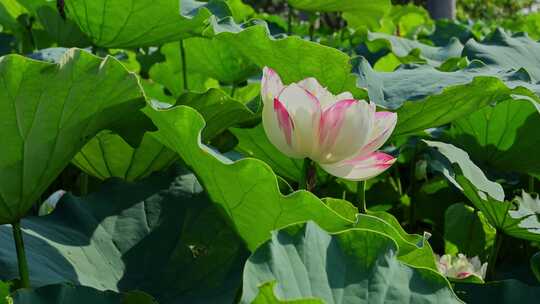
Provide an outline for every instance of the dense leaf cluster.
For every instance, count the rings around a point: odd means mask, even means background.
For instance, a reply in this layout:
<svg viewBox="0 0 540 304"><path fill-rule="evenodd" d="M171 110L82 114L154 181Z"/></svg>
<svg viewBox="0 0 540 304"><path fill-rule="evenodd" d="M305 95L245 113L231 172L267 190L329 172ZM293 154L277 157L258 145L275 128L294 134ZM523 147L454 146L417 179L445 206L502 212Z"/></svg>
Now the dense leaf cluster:
<svg viewBox="0 0 540 304"><path fill-rule="evenodd" d="M352 1L264 1L267 11L238 0L197 1L193 0L3 0L0 4L0 168L0 303L357 303L482 303L534 303L540 295L540 200L536 194L540 172L540 42L540 15L486 22L433 21L421 6L392 4L390 0ZM265 65L277 71L286 84L313 77L335 94L347 91L398 115L397 126L384 151L398 158L392 169L366 182L367 213L359 213L357 205L362 189L352 182L333 177L316 166L311 175L312 191L296 190L303 174L302 160L288 158L268 141L261 122L260 76ZM445 277L435 255L460 253L488 263L487 277ZM61 188L69 193L62 195L48 196ZM20 234L26 251L21 256Z"/></svg>

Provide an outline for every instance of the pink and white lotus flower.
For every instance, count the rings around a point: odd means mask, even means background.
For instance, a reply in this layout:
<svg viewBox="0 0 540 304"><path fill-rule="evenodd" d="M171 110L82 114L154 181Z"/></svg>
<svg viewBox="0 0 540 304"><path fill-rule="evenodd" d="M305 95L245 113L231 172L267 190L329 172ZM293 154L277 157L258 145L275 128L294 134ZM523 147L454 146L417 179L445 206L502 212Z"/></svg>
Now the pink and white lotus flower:
<svg viewBox="0 0 540 304"><path fill-rule="evenodd" d="M457 256L453 256L449 254L441 256L436 255L437 265L439 272L447 277L457 279L465 279L473 275L474 275L482 279L485 279L487 267L487 263L481 263L480 259L476 256L472 258L468 258L460 252Z"/></svg>
<svg viewBox="0 0 540 304"><path fill-rule="evenodd" d="M385 171L395 162L395 158L385 153L376 151L387 141L395 127L397 120L397 114L390 112L376 112L375 104L370 104L363 100L355 100L350 92L345 92L336 96L320 85L316 79L308 78L296 83L284 85L276 72L265 66L261 86L261 96L264 103L262 117L263 125L267 136L274 146L289 157L296 158L309 158L317 163L326 171L331 174L348 180L359 181L370 179Z"/></svg>

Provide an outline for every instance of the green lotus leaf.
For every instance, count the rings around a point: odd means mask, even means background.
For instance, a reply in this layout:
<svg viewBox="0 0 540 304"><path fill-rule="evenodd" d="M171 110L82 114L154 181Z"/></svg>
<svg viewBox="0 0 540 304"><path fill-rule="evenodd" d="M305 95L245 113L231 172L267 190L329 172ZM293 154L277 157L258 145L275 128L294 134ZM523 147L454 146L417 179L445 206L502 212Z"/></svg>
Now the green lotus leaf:
<svg viewBox="0 0 540 304"><path fill-rule="evenodd" d="M454 294L448 281L435 270L410 266L401 262L397 258L399 248L393 240L384 234L368 229L352 229L330 235L311 221L304 225L296 225L272 233L272 238L257 249L248 260L244 269L244 282L241 303L250 303L259 295L259 286L269 282L277 282L273 290L277 298L285 300L318 299L323 303L346 303L355 302L384 303L406 298L409 303L461 303Z"/></svg>
<svg viewBox="0 0 540 304"><path fill-rule="evenodd" d="M137 78L134 74L130 74L118 61L111 57L101 59L81 50L71 49L63 56L59 64L48 63L30 59L17 55L10 55L0 58L0 109L2 124L0 135L4 141L4 150L0 157L0 224L14 222L24 216L27 211L38 199L87 141L102 129L114 129L123 134L139 132L126 127L126 121L143 115L138 111L145 103Z"/></svg>
<svg viewBox="0 0 540 304"><path fill-rule="evenodd" d="M421 6L414 5L413 3L409 3L406 5L392 5L391 9L388 15L384 17L384 18L389 20L394 26L391 33L395 33L402 37L411 38L415 38L420 34L426 34L432 32L434 28L434 22L431 18L428 11ZM383 26L387 28L387 25Z"/></svg>
<svg viewBox="0 0 540 304"><path fill-rule="evenodd" d="M65 2L67 14L91 40L97 46L112 48L125 48L158 45L168 42L177 41L183 38L200 35L205 28L210 17L214 15L221 17L231 14L224 1L216 1L204 2L193 0L135 0L127 2L123 0L71 0Z"/></svg>
<svg viewBox="0 0 540 304"><path fill-rule="evenodd" d="M286 0L290 5L298 9L313 12L343 12L342 16L348 23L349 27L357 29L365 27L376 29L380 28L380 19L391 10L391 1L387 0L362 1L348 0Z"/></svg>
<svg viewBox="0 0 540 304"><path fill-rule="evenodd" d="M231 97L223 91L219 89L210 89L203 93L187 93L182 95L178 98L177 105L184 105L189 106L197 110L204 118L207 124L202 134L205 141L213 138L229 128L230 127L257 120L258 116L253 112L243 103Z"/></svg>
<svg viewBox="0 0 540 304"><path fill-rule="evenodd" d="M488 256L489 249L493 246L495 238L495 229L490 225L485 217L480 211L476 211L472 208L461 203L457 203L446 209L445 216L444 231L445 249L445 253L455 255L462 253L469 257L478 256L481 261L486 261Z"/></svg>
<svg viewBox="0 0 540 304"><path fill-rule="evenodd" d="M238 22L243 22L248 20L249 18L254 16L256 12L255 11L250 5L246 4L241 0L228 0L226 1L231 11L232 15L235 21Z"/></svg>
<svg viewBox="0 0 540 304"><path fill-rule="evenodd" d="M509 100L488 106L465 117L452 122L451 137L454 144L466 150L478 164L505 172L510 171L533 174L540 174L540 140L534 131L540 129L540 104L532 100Z"/></svg>
<svg viewBox="0 0 540 304"><path fill-rule="evenodd" d="M0 4L0 25L6 29L12 32L16 32L16 31L20 30L20 25L17 20L17 17L28 12L18 1L14 0L3 0Z"/></svg>
<svg viewBox="0 0 540 304"><path fill-rule="evenodd" d="M478 42L472 39L466 43L462 54L470 59L477 59L491 66L495 66L505 68L512 68L517 70L525 68L534 82L540 81L540 58L537 56L540 51L540 43L531 39L525 34L521 33L513 36L499 28L494 31L490 36L481 42Z"/></svg>
<svg viewBox="0 0 540 304"><path fill-rule="evenodd" d="M0 282L0 303L9 303L8 300L10 300L10 285L1 281Z"/></svg>
<svg viewBox="0 0 540 304"><path fill-rule="evenodd" d="M36 287L67 282L103 290L122 292L141 290L153 296L161 303L199 303L232 302L240 282L240 273L244 251L241 241L222 218L217 208L208 199L194 175L182 169L178 171L173 168L168 171L158 173L136 183L129 183L118 180L110 180L103 185L100 190L85 197L76 197L70 194L65 195L51 214L46 216L25 218L21 222L30 272L31 286ZM10 227L0 225L0 268L0 279L10 279L18 277L17 260Z"/></svg>
<svg viewBox="0 0 540 304"><path fill-rule="evenodd" d="M146 132L139 146L134 148L125 141L121 136L109 131L102 131L86 144L77 155L73 158L72 163L88 174L99 179L104 180L113 177L121 178L128 181L137 181L153 173L166 168L172 164L177 158L177 154L165 147L150 134Z"/></svg>
<svg viewBox="0 0 540 304"><path fill-rule="evenodd" d="M383 47L389 50L400 59L402 63L418 62L422 63L424 62L430 65L437 67L441 65L446 61L452 58L460 58L464 46L456 39L452 39L446 46L440 47L428 45L418 41L396 36L380 33L369 32L367 38L369 42L367 45L373 53L374 52Z"/></svg>
<svg viewBox="0 0 540 304"><path fill-rule="evenodd" d="M235 47L230 45L228 42L217 39L195 37L184 40L187 71L194 73L203 75L217 80L223 83L236 84L244 81L251 76L259 74L259 68L250 60L236 51Z"/></svg>
<svg viewBox="0 0 540 304"><path fill-rule="evenodd" d="M149 71L150 78L154 81L162 85L167 89L168 89L173 97L177 97L188 91L203 92L210 88L219 88L219 83L215 80L210 78L209 76L191 72L186 70L187 88L184 85L184 75L183 71L184 67L181 59L180 46L180 42L164 44L160 50L166 61L153 64Z"/></svg>
<svg viewBox="0 0 540 304"><path fill-rule="evenodd" d="M71 19L67 19L62 18L55 7L50 5L42 5L35 11L39 21L47 33L59 46L68 47L87 47L91 45L89 38L87 37ZM50 4L53 2L47 2Z"/></svg>
<svg viewBox="0 0 540 304"><path fill-rule="evenodd" d="M433 269L437 270L433 252L426 238L426 237L414 234L408 234L402 227L396 218L391 214L384 212L368 212L368 214L359 214L358 210L349 202L344 200L331 198L325 198L324 201L328 206L341 215L356 222L353 228L368 229L383 233L394 240L400 248L398 256L399 260L413 266Z"/></svg>
<svg viewBox="0 0 540 304"><path fill-rule="evenodd" d="M261 71L264 66L271 67L280 75L284 83L296 82L309 77L314 77L324 86L337 95L344 91L349 91L357 97L364 97L366 92L356 86L356 78L351 72L352 67L348 55L336 49L303 39L297 36L281 37L275 37L271 35L267 24L263 21L257 20L244 25L238 25L229 18L218 21L214 21L204 34L229 46L229 48L258 66Z"/></svg>

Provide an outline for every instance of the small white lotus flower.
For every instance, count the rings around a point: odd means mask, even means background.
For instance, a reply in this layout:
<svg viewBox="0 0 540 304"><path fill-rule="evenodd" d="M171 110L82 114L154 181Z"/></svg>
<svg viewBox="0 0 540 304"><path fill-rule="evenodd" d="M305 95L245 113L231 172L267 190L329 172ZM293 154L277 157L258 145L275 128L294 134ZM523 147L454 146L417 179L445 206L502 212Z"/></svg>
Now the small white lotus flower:
<svg viewBox="0 0 540 304"><path fill-rule="evenodd" d="M470 259L460 253L456 256L458 257L447 254L440 256L436 255L437 261L437 265L439 272L447 277L457 279L464 279L472 275L485 279L486 272L487 268L487 263L481 263L480 259L476 256Z"/></svg>
<svg viewBox="0 0 540 304"><path fill-rule="evenodd" d="M358 181L367 180L385 171L395 162L395 158L385 153L377 151L387 140L396 126L397 114L390 112L376 112L375 104L370 104L363 100L355 100L350 92L345 92L336 96L320 85L316 79L308 78L285 86L276 72L265 66L263 73L261 92L263 103L262 121L267 136L274 146L289 157L296 158L309 158L318 163L324 170L333 175L349 180Z"/></svg>

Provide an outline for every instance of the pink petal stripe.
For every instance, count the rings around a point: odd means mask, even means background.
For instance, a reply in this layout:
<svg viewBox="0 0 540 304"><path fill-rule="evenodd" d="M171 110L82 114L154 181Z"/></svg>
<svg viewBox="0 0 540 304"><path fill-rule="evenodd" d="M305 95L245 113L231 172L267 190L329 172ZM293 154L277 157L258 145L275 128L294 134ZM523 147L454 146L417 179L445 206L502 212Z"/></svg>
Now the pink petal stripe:
<svg viewBox="0 0 540 304"><path fill-rule="evenodd" d="M345 161L342 163L352 165L356 165L360 164L359 168L360 167L369 167L376 166L380 168L390 167L395 161L396 159L392 156L388 154L381 152L374 152L372 153L363 155L359 155L351 159ZM361 164L363 162L369 160L365 165Z"/></svg>
<svg viewBox="0 0 540 304"><path fill-rule="evenodd" d="M461 278L460 279L466 278L472 275L472 273L468 272L461 272L457 274L457 278Z"/></svg>
<svg viewBox="0 0 540 304"><path fill-rule="evenodd" d="M375 112L375 125L378 126L382 125L384 126L381 131L379 127L379 134L373 134L371 139L368 144L363 147L360 153L363 154L368 154L375 151L381 147L384 143L390 136L394 129L397 121L397 114L390 112L386 112L383 111L379 112ZM383 123L386 122L386 125Z"/></svg>
<svg viewBox="0 0 540 304"><path fill-rule="evenodd" d="M277 97L274 100L273 107L275 112L277 116L278 123L280 128L283 131L287 144L292 147L292 132L294 128L294 124L285 106L281 103Z"/></svg>
<svg viewBox="0 0 540 304"><path fill-rule="evenodd" d="M272 69L266 66L263 70L262 84L261 88L262 96L265 99L267 94L272 95L272 98L276 97L284 88L283 84L279 75Z"/></svg>
<svg viewBox="0 0 540 304"><path fill-rule="evenodd" d="M318 98L311 92L308 90L304 88L303 88L304 90L307 94L311 101L319 107L320 107L320 102Z"/></svg>
<svg viewBox="0 0 540 304"><path fill-rule="evenodd" d="M362 155L348 160L333 164L321 164L321 166L324 170L333 175L346 179L355 181L366 180L374 177L380 174L389 168L396 160L395 158L382 152L375 152L366 155Z"/></svg>
<svg viewBox="0 0 540 304"><path fill-rule="evenodd" d="M321 116L319 127L319 143L327 147L332 147L336 140L341 129L345 116L346 111L350 108L350 106L354 105L357 101L353 99L346 99L337 102L329 108L324 111Z"/></svg>

